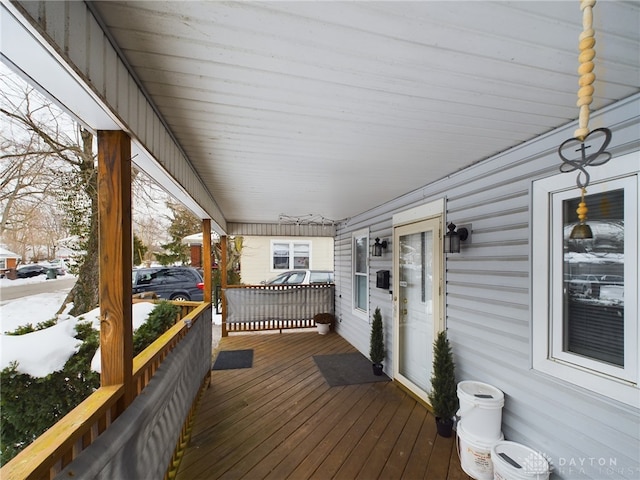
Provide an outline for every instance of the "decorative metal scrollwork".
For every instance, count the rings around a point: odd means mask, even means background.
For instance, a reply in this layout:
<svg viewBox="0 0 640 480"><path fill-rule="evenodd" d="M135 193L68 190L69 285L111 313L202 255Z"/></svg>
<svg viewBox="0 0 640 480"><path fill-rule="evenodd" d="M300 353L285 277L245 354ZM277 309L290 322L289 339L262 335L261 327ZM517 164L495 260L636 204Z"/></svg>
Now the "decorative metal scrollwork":
<svg viewBox="0 0 640 480"><path fill-rule="evenodd" d="M591 179L586 167L603 165L611 159L611 154L605 151L610 142L612 134L608 128L600 128L590 132L589 128L590 106L593 100L595 76L594 72L595 44L595 32L593 28L593 8L596 2L595 0L580 0L580 7L583 18L583 30L579 37L578 48L580 52L578 59L580 64L578 70L580 75L577 106L579 107L578 128L574 133L575 137L564 141L558 149L558 153L562 160L560 171L564 173L578 171L576 182L581 191L581 200L576 211L579 222L570 234L571 239L589 239L593 238L591 229L586 223L588 209L585 199L586 189ZM594 134L596 139L602 135L602 144L597 150L587 154L587 149L592 147L586 144L588 138ZM580 152L580 158L575 160L572 152ZM569 155L564 155L573 149Z"/></svg>
<svg viewBox="0 0 640 480"><path fill-rule="evenodd" d="M560 167L561 173L569 173L573 171L579 171L576 181L578 187L582 189L586 188L589 184L590 180L590 176L586 169L589 166L599 166L608 162L611 158L611 154L606 150L611 140L611 131L607 128L600 128L590 132L582 141L577 138L571 138L563 142L558 149L558 153L563 162ZM591 148L591 145L586 145L587 139L593 135L596 142L601 139L602 143L598 149L587 154L587 149ZM575 159L568 158L565 154L572 150L575 152L580 152L580 159Z"/></svg>

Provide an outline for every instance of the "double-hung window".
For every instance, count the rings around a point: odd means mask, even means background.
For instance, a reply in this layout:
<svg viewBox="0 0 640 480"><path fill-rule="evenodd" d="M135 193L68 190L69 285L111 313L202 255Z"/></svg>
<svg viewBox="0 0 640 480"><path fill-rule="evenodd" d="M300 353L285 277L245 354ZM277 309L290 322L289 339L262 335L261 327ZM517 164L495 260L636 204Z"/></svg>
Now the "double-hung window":
<svg viewBox="0 0 640 480"><path fill-rule="evenodd" d="M281 241L272 241L272 266L273 270L310 269L310 263L311 245L309 241Z"/></svg>
<svg viewBox="0 0 640 480"><path fill-rule="evenodd" d="M591 179L585 199L588 209L586 222L593 232L593 239L572 239L570 235L578 221L576 211L580 198L580 192L575 183L575 175L563 174L533 182L532 273L533 365L535 369L598 393L632 405L637 403L640 362L638 351L640 340L638 314L638 273L639 181L638 168L640 154L634 154L615 159L605 165L590 169Z"/></svg>
<svg viewBox="0 0 640 480"><path fill-rule="evenodd" d="M353 234L352 241L353 263L353 306L355 313L368 318L369 275L368 269L369 234L368 230L361 230Z"/></svg>

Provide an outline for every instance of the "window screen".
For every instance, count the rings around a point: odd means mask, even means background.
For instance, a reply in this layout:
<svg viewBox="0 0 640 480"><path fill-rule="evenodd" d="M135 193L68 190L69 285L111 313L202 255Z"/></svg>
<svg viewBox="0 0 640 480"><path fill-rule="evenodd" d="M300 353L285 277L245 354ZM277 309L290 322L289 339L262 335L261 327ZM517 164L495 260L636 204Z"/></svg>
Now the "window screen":
<svg viewBox="0 0 640 480"><path fill-rule="evenodd" d="M624 368L624 258L625 254L624 229L624 189L585 196L589 211L587 223L593 231L593 240L571 240L570 233L577 222L575 213L580 197L563 201L564 249L564 281L563 350Z"/></svg>
<svg viewBox="0 0 640 480"><path fill-rule="evenodd" d="M285 270L289 269L289 243L274 243L273 248L273 269L278 269Z"/></svg>
<svg viewBox="0 0 640 480"><path fill-rule="evenodd" d="M354 238L354 307L358 310L367 311L368 301L368 268L367 264L368 250L368 236L362 236Z"/></svg>

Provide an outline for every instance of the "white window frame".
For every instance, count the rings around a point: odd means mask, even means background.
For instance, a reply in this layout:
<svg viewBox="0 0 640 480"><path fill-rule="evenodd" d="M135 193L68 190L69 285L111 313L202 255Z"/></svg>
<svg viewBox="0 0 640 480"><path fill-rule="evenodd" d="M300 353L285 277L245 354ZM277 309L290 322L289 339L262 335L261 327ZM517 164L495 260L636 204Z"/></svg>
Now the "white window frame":
<svg viewBox="0 0 640 480"><path fill-rule="evenodd" d="M4 269L8 268L6 267L7 263L7 259L5 258L0 258L0 269Z"/></svg>
<svg viewBox="0 0 640 480"><path fill-rule="evenodd" d="M303 270L312 269L312 242L308 240L292 240L272 239L270 243L270 271L276 273L280 273L291 270ZM289 255L287 268L277 269L273 267L274 264L275 244L288 244L288 249ZM296 268L294 263L295 255L295 245L300 245L302 244L308 246L309 252L309 266L302 268Z"/></svg>
<svg viewBox="0 0 640 480"><path fill-rule="evenodd" d="M638 293L639 277L638 233L640 210L638 203L639 189L640 151L610 160L607 164L589 169L591 180L587 190L587 195L621 188L625 188L625 284L624 288L625 308L625 367L621 368L571 353L562 351L563 291L564 286L563 269L563 248L562 223L561 205L563 200L580 196L576 184L576 171L572 174L564 173L532 182L532 255L531 260L532 282L532 366L536 370L618 401L637 407L640 396L639 384L640 360L640 328L638 324Z"/></svg>
<svg viewBox="0 0 640 480"><path fill-rule="evenodd" d="M353 288L352 299L352 313L357 316L368 321L369 315L369 294L370 290L369 281L369 250L370 248L369 233L368 229L363 229L352 233L352 284ZM364 239L366 243L366 272L356 272L356 247L359 239ZM358 308L356 301L356 296L358 293L356 277L365 277L366 292L365 294L366 300L365 304L366 308L365 310Z"/></svg>

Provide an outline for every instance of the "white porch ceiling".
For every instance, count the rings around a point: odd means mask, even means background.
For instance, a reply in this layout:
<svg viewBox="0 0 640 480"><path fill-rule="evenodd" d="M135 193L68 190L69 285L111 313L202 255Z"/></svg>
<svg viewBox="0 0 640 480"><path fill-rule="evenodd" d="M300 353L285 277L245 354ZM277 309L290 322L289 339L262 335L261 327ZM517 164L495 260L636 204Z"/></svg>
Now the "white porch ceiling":
<svg viewBox="0 0 640 480"><path fill-rule="evenodd" d="M576 119L577 40L583 25L578 1L480 2L222 2L98 1L90 4L216 201L228 222L277 222L279 215L320 215L333 221L350 217ZM640 3L599 1L594 11L597 44L594 110L640 91Z"/></svg>

